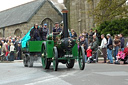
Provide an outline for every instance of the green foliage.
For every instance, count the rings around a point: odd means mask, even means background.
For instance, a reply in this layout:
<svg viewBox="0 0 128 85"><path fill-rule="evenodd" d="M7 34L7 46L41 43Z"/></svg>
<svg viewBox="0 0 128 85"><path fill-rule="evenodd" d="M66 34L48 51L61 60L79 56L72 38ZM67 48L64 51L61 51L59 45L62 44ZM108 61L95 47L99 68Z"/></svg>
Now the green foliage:
<svg viewBox="0 0 128 85"><path fill-rule="evenodd" d="M122 33L124 36L128 36L128 19L119 19L117 20L118 19L111 21L106 21L101 24L97 29L100 34L106 34L104 35L108 34L111 34L113 37L113 35Z"/></svg>
<svg viewBox="0 0 128 85"><path fill-rule="evenodd" d="M127 12L128 14L128 6L125 4L126 0L100 0L96 7L93 6L94 4L94 0L87 0L90 5L92 5L92 9L93 10L89 10L89 15L94 17L94 20L95 24L99 25L100 24L104 22L105 21L109 21L115 19L119 19L126 18L128 16Z"/></svg>

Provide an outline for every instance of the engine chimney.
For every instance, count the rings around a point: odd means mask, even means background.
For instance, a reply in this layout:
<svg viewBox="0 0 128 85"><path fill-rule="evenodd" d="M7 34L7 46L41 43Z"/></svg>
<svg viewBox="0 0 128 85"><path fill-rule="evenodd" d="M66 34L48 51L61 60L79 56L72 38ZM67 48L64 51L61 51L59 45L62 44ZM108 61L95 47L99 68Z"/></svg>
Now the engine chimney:
<svg viewBox="0 0 128 85"><path fill-rule="evenodd" d="M62 35L63 33L63 38L68 38L69 37L68 28L68 21L67 17L68 19L67 15L68 11L67 9L63 9L62 11L63 15L63 20L64 26L63 31Z"/></svg>

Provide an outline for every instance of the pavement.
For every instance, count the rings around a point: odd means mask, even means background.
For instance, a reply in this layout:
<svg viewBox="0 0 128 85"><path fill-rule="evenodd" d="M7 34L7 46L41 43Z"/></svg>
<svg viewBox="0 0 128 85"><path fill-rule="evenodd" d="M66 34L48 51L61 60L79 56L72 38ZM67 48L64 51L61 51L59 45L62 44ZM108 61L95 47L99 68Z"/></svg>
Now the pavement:
<svg viewBox="0 0 128 85"><path fill-rule="evenodd" d="M48 70L43 69L40 61L34 63L34 67L33 68L25 67L23 65L22 60L18 61L16 61L8 63L0 63L0 85L128 85L128 65L121 64L121 65L110 64L106 64L99 62L101 63L86 64L86 65L85 69L81 71L79 68L79 67L78 63L75 63L75 65L73 69L67 69L65 64L59 64L59 68L57 72L53 71L53 67L51 66L52 67Z"/></svg>

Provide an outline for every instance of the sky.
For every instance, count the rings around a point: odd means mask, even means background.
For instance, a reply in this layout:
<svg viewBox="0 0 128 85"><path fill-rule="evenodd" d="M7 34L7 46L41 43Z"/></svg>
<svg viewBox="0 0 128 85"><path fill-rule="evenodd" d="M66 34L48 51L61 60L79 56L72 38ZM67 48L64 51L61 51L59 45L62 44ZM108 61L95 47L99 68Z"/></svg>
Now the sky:
<svg viewBox="0 0 128 85"><path fill-rule="evenodd" d="M16 6L29 2L34 1L32 0L0 0L0 11L2 11ZM62 0L58 0L58 2L62 3L64 1Z"/></svg>

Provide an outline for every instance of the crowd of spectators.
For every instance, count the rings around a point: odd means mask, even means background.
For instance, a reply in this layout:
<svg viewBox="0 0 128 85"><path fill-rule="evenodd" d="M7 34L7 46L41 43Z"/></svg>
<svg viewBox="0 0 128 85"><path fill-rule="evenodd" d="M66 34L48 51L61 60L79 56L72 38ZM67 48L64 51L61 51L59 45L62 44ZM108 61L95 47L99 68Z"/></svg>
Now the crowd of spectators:
<svg viewBox="0 0 128 85"><path fill-rule="evenodd" d="M114 36L114 38L110 35L112 34L106 34L108 35L101 34L101 35L96 31L98 30L93 31L91 28L90 31L87 33L84 29L83 33L81 33L78 37L79 42L80 40L79 45L79 46L83 46L85 50L85 62L92 63L92 62L96 62L97 61L98 63L98 57L99 57L98 53L99 49L102 55L103 55L104 61L103 63L107 63L111 64L115 63L115 64L119 62L119 60L124 60L124 64L128 63L128 61L125 60L127 60L128 52L128 44L126 45L125 46L125 41L123 35L124 34L119 34ZM74 30L70 32L72 33L70 34L74 35L74 34L76 35L71 38L75 38L73 37L77 38L77 35L75 31ZM114 58L115 62L113 60Z"/></svg>
<svg viewBox="0 0 128 85"><path fill-rule="evenodd" d="M8 61L21 60L22 59L21 54L21 38L19 37L14 36L16 37L14 37L10 36L6 38L0 38L0 60L3 61Z"/></svg>

